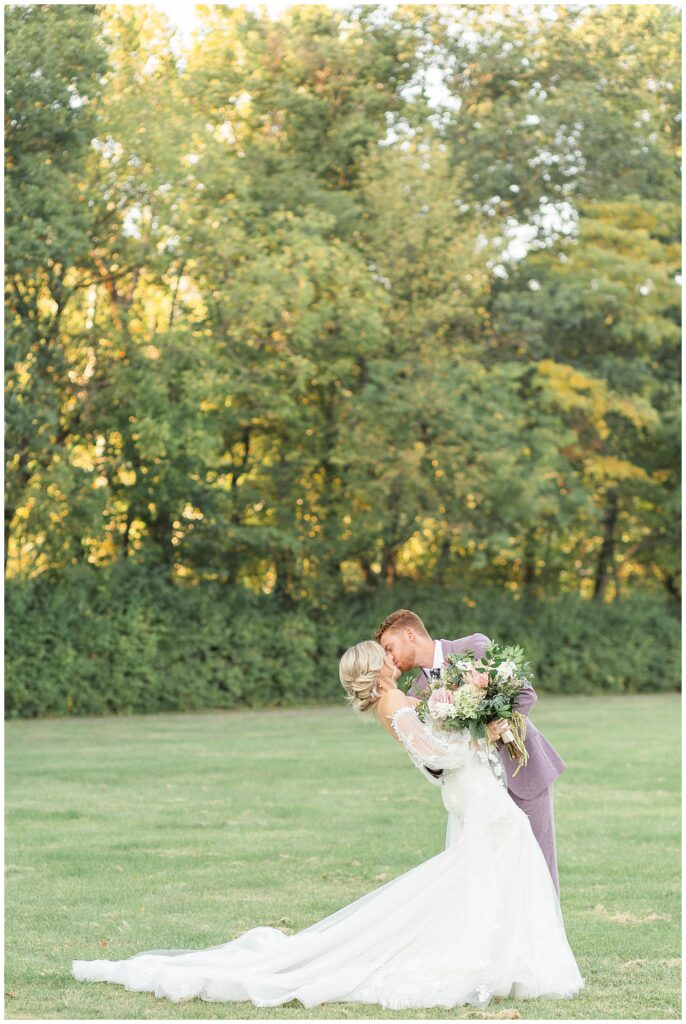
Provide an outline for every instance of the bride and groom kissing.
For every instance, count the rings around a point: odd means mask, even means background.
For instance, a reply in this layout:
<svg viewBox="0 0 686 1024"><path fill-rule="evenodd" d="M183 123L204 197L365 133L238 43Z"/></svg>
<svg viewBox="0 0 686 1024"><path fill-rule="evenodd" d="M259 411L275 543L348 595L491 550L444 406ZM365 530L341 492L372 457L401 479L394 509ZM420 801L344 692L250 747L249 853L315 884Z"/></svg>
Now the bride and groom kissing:
<svg viewBox="0 0 686 1024"><path fill-rule="evenodd" d="M500 783L504 772L493 770L492 746L463 729L439 730L421 721L416 711L417 695L449 655L470 651L479 658L491 642L480 632L454 640L433 641L417 614L400 608L378 627L374 639L355 644L340 657L339 677L349 701L358 713L374 715L429 780L439 785L448 820L445 850L292 936L267 926L253 928L230 941L207 949L141 953L126 960L73 960L72 971L77 980L110 982L177 1001L197 997L210 1001L248 1000L257 1006L276 1006L298 999L306 1008L328 1002L368 1003L401 1010L465 1005L486 1006L492 998L572 998L585 986L565 933L558 895L551 785L566 765L529 720L526 731L527 762L515 778L508 756L502 758L508 789ZM407 697L395 684L401 672L417 667L421 670ZM520 692L518 711L527 716L537 697L530 686ZM383 771L371 775L367 795L371 801L384 791ZM491 724L490 738L497 746L503 721Z"/></svg>

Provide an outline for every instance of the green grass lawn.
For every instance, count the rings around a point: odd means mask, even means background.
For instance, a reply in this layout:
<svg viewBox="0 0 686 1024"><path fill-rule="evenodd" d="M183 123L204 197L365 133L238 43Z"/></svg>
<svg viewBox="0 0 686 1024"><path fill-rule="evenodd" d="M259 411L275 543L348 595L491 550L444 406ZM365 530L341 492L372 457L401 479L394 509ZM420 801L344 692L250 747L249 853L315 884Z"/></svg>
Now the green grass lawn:
<svg viewBox="0 0 686 1024"><path fill-rule="evenodd" d="M568 937L586 981L586 990L575 1000L502 1001L483 1013L470 1009L395 1012L365 1005L328 1004L308 1010L294 1002L269 1011L244 1003L171 1002L111 985L75 982L70 975L71 959L123 958L147 949L197 948L220 944L261 923L296 932L443 849L446 818L438 789L429 785L379 725L361 723L345 708L156 715L125 718L15 721L6 725L6 1017L11 1018L143 1019L468 1018L519 1014L525 1019L680 1018L680 705L678 695L603 698L541 698L532 717L570 765L554 788L563 911Z"/></svg>

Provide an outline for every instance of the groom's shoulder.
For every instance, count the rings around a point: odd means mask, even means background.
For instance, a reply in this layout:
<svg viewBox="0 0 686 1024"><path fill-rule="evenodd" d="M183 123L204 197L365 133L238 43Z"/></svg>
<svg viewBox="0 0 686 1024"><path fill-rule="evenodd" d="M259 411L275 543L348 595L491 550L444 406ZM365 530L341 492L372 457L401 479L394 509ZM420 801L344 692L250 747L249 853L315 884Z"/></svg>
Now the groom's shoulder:
<svg viewBox="0 0 686 1024"><path fill-rule="evenodd" d="M490 645L491 640L487 635L477 632L469 635L450 640L441 640L441 643L447 646L447 653L453 653L455 654L462 653L466 650L470 650L475 646L482 649Z"/></svg>

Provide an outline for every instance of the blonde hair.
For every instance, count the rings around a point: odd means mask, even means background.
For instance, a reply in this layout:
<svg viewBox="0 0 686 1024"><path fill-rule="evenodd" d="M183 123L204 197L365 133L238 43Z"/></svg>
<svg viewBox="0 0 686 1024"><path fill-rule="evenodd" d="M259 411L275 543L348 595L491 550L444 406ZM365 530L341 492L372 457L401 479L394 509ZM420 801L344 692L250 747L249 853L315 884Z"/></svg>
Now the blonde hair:
<svg viewBox="0 0 686 1024"><path fill-rule="evenodd" d="M374 707L382 695L378 688L378 674L384 663L385 653L381 645L372 640L365 640L348 649L339 660L339 677L349 701L356 711L364 714Z"/></svg>

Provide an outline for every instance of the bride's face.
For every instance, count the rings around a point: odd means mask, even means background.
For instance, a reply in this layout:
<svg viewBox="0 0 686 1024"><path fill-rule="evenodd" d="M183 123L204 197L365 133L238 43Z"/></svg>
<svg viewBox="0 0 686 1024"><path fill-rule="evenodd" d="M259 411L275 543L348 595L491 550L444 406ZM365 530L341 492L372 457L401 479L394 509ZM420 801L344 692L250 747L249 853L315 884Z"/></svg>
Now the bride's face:
<svg viewBox="0 0 686 1024"><path fill-rule="evenodd" d="M384 664L381 671L383 675L394 683L400 675L400 671L390 654L386 653L384 659Z"/></svg>
<svg viewBox="0 0 686 1024"><path fill-rule="evenodd" d="M389 654L385 654L381 667L377 674L377 684L381 690L387 690L395 686L398 677L400 673L393 660Z"/></svg>

